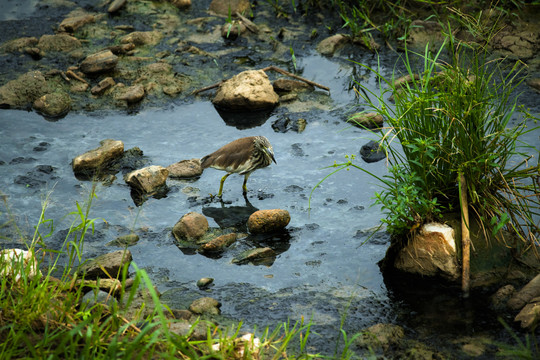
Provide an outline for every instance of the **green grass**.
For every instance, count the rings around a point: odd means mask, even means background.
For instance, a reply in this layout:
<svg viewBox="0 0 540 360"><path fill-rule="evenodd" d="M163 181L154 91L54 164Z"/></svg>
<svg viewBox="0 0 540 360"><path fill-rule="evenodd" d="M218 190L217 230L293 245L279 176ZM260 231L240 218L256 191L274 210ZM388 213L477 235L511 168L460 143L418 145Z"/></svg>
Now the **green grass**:
<svg viewBox="0 0 540 360"><path fill-rule="evenodd" d="M2 227L11 226L14 235L24 243L32 258L42 273L32 275L31 270L37 266L29 266L20 258L9 259L4 255L0 256L0 341L0 359L32 358L123 359L169 358L182 359L280 359L284 357L291 359L310 359L318 356L308 353L307 344L312 323L304 324L303 320L294 324L288 322L279 326L271 333L267 328L260 339L239 339L242 323L236 329L224 328L198 320L192 325L190 334L181 336L169 331L169 324L175 321L168 314L169 310L160 300L146 272L132 263L135 270L132 285L126 288L128 269L124 268L117 274L109 274L112 278L120 280L122 290L109 296L118 300L106 305L100 302L92 304L82 304L83 286L77 285L74 270L83 257L85 233L92 230L96 222L103 219L90 217L92 202L97 196L93 185L87 201L82 204L75 202L76 210L67 215L73 220L62 247L54 250L47 247L47 240L54 231L53 220L46 217L46 210L50 194L44 199L41 214L32 237L28 239L14 222L6 203L6 212L10 218ZM130 307L140 289L149 293L148 301L133 311ZM191 338L194 329L204 325L207 330L207 340L197 342ZM143 317L145 308L153 309L149 315ZM53 276L59 269L63 269L59 278ZM84 288L92 287L87 282Z"/></svg>

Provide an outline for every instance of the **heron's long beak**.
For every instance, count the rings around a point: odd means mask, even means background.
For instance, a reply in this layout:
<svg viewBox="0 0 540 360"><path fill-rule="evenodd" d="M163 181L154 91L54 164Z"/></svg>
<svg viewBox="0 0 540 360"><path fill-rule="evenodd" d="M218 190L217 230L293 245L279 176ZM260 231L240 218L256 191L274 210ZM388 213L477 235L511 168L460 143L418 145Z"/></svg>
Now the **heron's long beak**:
<svg viewBox="0 0 540 360"><path fill-rule="evenodd" d="M265 152L270 156L273 162L277 164L276 159L275 161L274 155L270 149L266 148L264 148Z"/></svg>

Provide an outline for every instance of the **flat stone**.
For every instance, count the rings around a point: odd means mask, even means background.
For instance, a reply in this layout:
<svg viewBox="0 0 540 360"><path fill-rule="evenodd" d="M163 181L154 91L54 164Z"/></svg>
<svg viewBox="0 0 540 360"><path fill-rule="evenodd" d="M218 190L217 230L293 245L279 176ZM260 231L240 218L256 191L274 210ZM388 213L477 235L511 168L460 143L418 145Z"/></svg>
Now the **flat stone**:
<svg viewBox="0 0 540 360"><path fill-rule="evenodd" d="M89 74L96 74L114 69L118 62L118 57L111 52L112 51L107 49L94 54L90 55L84 59L80 66L80 70L84 73Z"/></svg>

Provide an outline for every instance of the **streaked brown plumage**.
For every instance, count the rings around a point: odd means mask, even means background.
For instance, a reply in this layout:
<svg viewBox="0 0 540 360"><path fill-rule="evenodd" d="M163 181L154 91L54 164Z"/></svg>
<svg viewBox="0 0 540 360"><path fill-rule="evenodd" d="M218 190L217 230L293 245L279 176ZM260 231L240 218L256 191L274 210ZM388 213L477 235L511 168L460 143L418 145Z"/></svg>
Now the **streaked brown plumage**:
<svg viewBox="0 0 540 360"><path fill-rule="evenodd" d="M257 169L266 167L270 165L273 160L276 163L274 156L273 149L267 138L263 136L253 136L237 139L210 154L201 158L201 165L203 169L210 167L228 172L221 180L218 196L221 197L224 183L227 177L234 173L244 175L243 190L243 194L247 193L247 188L246 186L247 180L251 173Z"/></svg>

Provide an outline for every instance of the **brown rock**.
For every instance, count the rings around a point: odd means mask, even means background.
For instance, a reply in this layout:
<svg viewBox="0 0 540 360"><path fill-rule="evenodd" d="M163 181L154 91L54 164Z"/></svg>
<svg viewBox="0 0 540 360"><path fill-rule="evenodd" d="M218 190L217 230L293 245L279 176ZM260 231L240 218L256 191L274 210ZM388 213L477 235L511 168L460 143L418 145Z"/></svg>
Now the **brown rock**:
<svg viewBox="0 0 540 360"><path fill-rule="evenodd" d="M540 92L540 78L531 78L533 79L529 79L527 82L528 85L538 92Z"/></svg>
<svg viewBox="0 0 540 360"><path fill-rule="evenodd" d="M460 278L461 274L457 261L454 234L454 230L448 225L436 223L430 223L424 225L418 233L408 242L407 246L401 249L396 257L394 265L396 269L406 272L413 273L425 276L434 276L440 274L444 277L454 281Z"/></svg>
<svg viewBox="0 0 540 360"><path fill-rule="evenodd" d="M145 91L144 86L139 84L140 85L134 85L127 88L126 88L114 97L118 100L122 100L125 101L129 104L132 104L140 101L144 98L145 94Z"/></svg>
<svg viewBox="0 0 540 360"><path fill-rule="evenodd" d="M529 331L533 331L536 327L540 320L540 296L532 299L529 303L524 306L515 318L514 321L519 322L522 328Z"/></svg>
<svg viewBox="0 0 540 360"><path fill-rule="evenodd" d="M540 297L540 274L539 274L534 278L519 291L509 300L507 304L508 308L515 311L519 310L525 306L532 298Z"/></svg>
<svg viewBox="0 0 540 360"><path fill-rule="evenodd" d="M336 34L325 39L320 42L317 47L317 51L322 55L328 56L332 56L337 49L342 46L349 41L349 37L342 34Z"/></svg>
<svg viewBox="0 0 540 360"><path fill-rule="evenodd" d="M117 278L121 276L121 272L124 266L128 266L132 259L132 253L128 250L121 250L103 255L88 261L79 267L77 274L85 275L85 279L108 278L112 277Z"/></svg>
<svg viewBox="0 0 540 360"><path fill-rule="evenodd" d="M162 33L158 31L150 31L146 32L133 32L124 36L120 40L121 44L126 44L131 43L137 46L146 45L156 45L160 42L163 37Z"/></svg>
<svg viewBox="0 0 540 360"><path fill-rule="evenodd" d="M314 88L313 86L304 82L295 80L287 79L278 79L273 82L273 86L274 90L278 93L283 92L297 92L307 90L313 90Z"/></svg>
<svg viewBox="0 0 540 360"><path fill-rule="evenodd" d="M87 176L91 176L100 171L109 163L122 157L124 152L124 145L122 141L118 140L107 139L100 142L100 147L96 148L74 158L72 162L72 167L75 174L82 174Z"/></svg>
<svg viewBox="0 0 540 360"><path fill-rule="evenodd" d="M45 78L40 71L33 71L28 73L24 74L0 87L0 108L23 108L30 104L32 104L35 100L44 95L49 91L46 79Z"/></svg>
<svg viewBox="0 0 540 360"><path fill-rule="evenodd" d="M118 57L109 50L104 50L97 53L90 55L84 59L80 66L81 71L87 74L95 74L111 70L115 68L118 62Z"/></svg>
<svg viewBox="0 0 540 360"><path fill-rule="evenodd" d="M362 336L358 337L357 342L361 347L375 349L382 348L386 350L393 346L399 345L406 335L403 328L397 325L389 324L376 324L362 331Z"/></svg>
<svg viewBox="0 0 540 360"><path fill-rule="evenodd" d="M71 98L67 93L61 92L52 93L46 94L39 98L35 100L33 106L36 111L43 115L47 117L54 118L60 117L66 114L70 110L71 104Z"/></svg>
<svg viewBox="0 0 540 360"><path fill-rule="evenodd" d="M196 212L191 212L186 214L174 225L173 230L173 234L177 240L185 240L192 241L200 239L206 232L209 228L208 221L205 216Z"/></svg>
<svg viewBox="0 0 540 360"><path fill-rule="evenodd" d="M108 12L109 13L114 13L118 11L126 4L127 0L115 0L109 5Z"/></svg>
<svg viewBox="0 0 540 360"><path fill-rule="evenodd" d="M43 51L48 52L52 51L63 52L68 52L80 48L82 45L80 41L76 38L68 34L64 33L52 35L44 35L40 38L37 46Z"/></svg>
<svg viewBox="0 0 540 360"><path fill-rule="evenodd" d="M214 13L220 15L228 16L229 11L233 14L237 13L235 12L243 13L247 12L250 8L250 0L212 0L212 1L209 7L209 10Z"/></svg>
<svg viewBox="0 0 540 360"><path fill-rule="evenodd" d="M268 247L252 249L243 252L234 258L232 261L233 264L243 264L251 262L256 263L265 263L265 260L269 260L273 261L276 256L276 252L272 249Z"/></svg>
<svg viewBox="0 0 540 360"><path fill-rule="evenodd" d="M94 95L100 95L108 89L115 85L116 84L113 78L111 77L106 77L106 78L102 80L95 86L91 89L91 93Z"/></svg>
<svg viewBox="0 0 540 360"><path fill-rule="evenodd" d="M72 33L87 24L95 22L95 17L89 13L85 15L75 16L64 19L59 26L59 32L67 32Z"/></svg>
<svg viewBox="0 0 540 360"><path fill-rule="evenodd" d="M35 48L38 43L38 39L34 37L23 37L16 39L12 40L0 45L0 51L3 52L10 53L21 52L26 51L27 48Z"/></svg>
<svg viewBox="0 0 540 360"><path fill-rule="evenodd" d="M349 117L348 122L358 127L363 128L371 129L378 128L382 127L383 123L383 118L381 114L374 112L369 113L355 113Z"/></svg>
<svg viewBox="0 0 540 360"><path fill-rule="evenodd" d="M185 9L190 7L191 5L191 0L169 0L171 4L175 6L180 9Z"/></svg>
<svg viewBox="0 0 540 360"><path fill-rule="evenodd" d="M183 160L167 167L169 171L169 177L176 178L190 178L197 177L201 175L203 171L200 164L200 159L193 159L189 160Z"/></svg>
<svg viewBox="0 0 540 360"><path fill-rule="evenodd" d="M154 193L161 188L166 185L166 180L168 176L168 170L161 166L154 165L142 169L136 170L126 175L125 178L126 183L141 193L148 194Z"/></svg>
<svg viewBox="0 0 540 360"><path fill-rule="evenodd" d="M221 307L221 303L215 299L208 297L203 297L192 302L190 306L189 305L189 310L194 313L199 315L206 314L218 315L220 312L219 307Z"/></svg>
<svg viewBox="0 0 540 360"><path fill-rule="evenodd" d="M277 209L271 210L260 210L253 213L249 218L247 224L249 231L254 234L261 233L269 233L281 230L287 226L290 221L290 215L287 210Z"/></svg>
<svg viewBox="0 0 540 360"><path fill-rule="evenodd" d="M265 72L261 70L249 70L240 73L227 80L220 85L213 100L213 104L223 109L236 110L256 110L269 109L274 107L278 104L279 96L275 92Z"/></svg>
<svg viewBox="0 0 540 360"><path fill-rule="evenodd" d="M229 234L225 234L217 237L202 245L201 247L201 251L206 252L211 252L220 251L234 243L237 239L237 233L231 233Z"/></svg>

